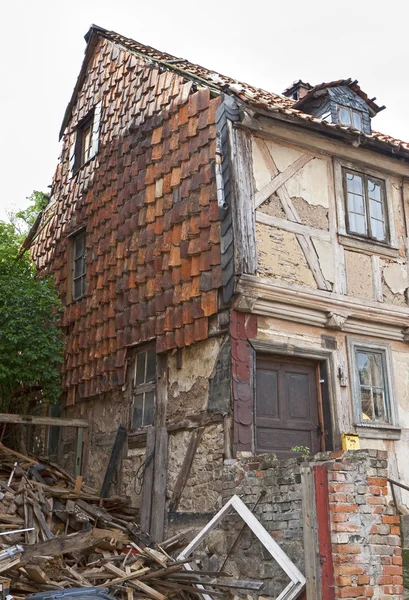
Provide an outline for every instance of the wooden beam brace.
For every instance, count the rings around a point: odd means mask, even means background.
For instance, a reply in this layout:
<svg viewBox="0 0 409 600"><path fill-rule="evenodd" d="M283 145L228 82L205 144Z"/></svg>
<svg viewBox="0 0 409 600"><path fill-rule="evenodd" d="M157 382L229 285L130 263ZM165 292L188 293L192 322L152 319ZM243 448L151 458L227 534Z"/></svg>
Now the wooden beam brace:
<svg viewBox="0 0 409 600"><path fill-rule="evenodd" d="M330 242L331 238L329 231L318 229L305 225L270 215L256 210L256 222L268 225L287 231L297 234L300 234L306 236L310 236Z"/></svg>
<svg viewBox="0 0 409 600"><path fill-rule="evenodd" d="M182 494L189 476L192 464L204 430L204 427L198 428L192 433L187 451L177 480L175 486L169 508L169 512L176 511Z"/></svg>
<svg viewBox="0 0 409 600"><path fill-rule="evenodd" d="M277 173L269 183L261 190L255 194L255 209L256 209L291 178L309 162L315 157L305 154L300 157L282 172Z"/></svg>

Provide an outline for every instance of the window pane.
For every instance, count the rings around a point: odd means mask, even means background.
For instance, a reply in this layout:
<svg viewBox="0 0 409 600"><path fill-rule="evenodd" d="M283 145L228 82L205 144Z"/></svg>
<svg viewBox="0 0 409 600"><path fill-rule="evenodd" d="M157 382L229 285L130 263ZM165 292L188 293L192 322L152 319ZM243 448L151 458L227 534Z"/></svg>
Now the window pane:
<svg viewBox="0 0 409 600"><path fill-rule="evenodd" d="M81 287L82 291L81 295L85 295L86 287L86 278L85 274L84 274L81 279L81 283L82 283Z"/></svg>
<svg viewBox="0 0 409 600"><path fill-rule="evenodd" d="M379 182L376 181L368 178L367 182L369 199L370 198L376 200L381 203L382 197L382 188Z"/></svg>
<svg viewBox="0 0 409 600"><path fill-rule="evenodd" d="M363 179L361 175L354 173L348 172L346 173L347 181L347 188L349 192L364 196L363 185Z"/></svg>
<svg viewBox="0 0 409 600"><path fill-rule="evenodd" d="M362 130L362 118L360 113L355 111L352 111L353 126L355 129Z"/></svg>
<svg viewBox="0 0 409 600"><path fill-rule="evenodd" d="M383 387L382 359L382 355L373 353L368 356L370 365L371 377L371 384L375 387Z"/></svg>
<svg viewBox="0 0 409 600"><path fill-rule="evenodd" d="M143 421L143 425L149 425L153 423L154 417L154 407L155 395L154 391L145 393L144 412Z"/></svg>
<svg viewBox="0 0 409 600"><path fill-rule="evenodd" d="M371 219L371 229L372 237L377 240L381 241L385 241L386 240L386 236L385 227L383 222L375 219Z"/></svg>
<svg viewBox="0 0 409 600"><path fill-rule="evenodd" d="M141 427L143 423L142 419L143 413L143 394L138 394L134 396L133 409L133 414L132 425L134 429Z"/></svg>
<svg viewBox="0 0 409 600"><path fill-rule="evenodd" d="M136 385L144 384L145 380L145 366L146 352L142 352L137 354L136 376Z"/></svg>
<svg viewBox="0 0 409 600"><path fill-rule="evenodd" d="M375 420L383 421L387 421L385 410L385 406L384 389L374 389L373 392L375 418Z"/></svg>
<svg viewBox="0 0 409 600"><path fill-rule="evenodd" d="M366 220L365 216L350 212L349 215L349 227L350 231L356 233L360 234L367 235L367 227Z"/></svg>
<svg viewBox="0 0 409 600"><path fill-rule="evenodd" d="M383 205L382 203L372 199L370 199L370 207L371 217L375 218L375 219L383 221Z"/></svg>
<svg viewBox="0 0 409 600"><path fill-rule="evenodd" d="M371 385L371 377L369 361L369 357L367 353L359 351L358 350L356 354L357 360L357 364L360 382L361 385Z"/></svg>
<svg viewBox="0 0 409 600"><path fill-rule="evenodd" d="M339 118L340 124L347 126L351 126L351 120L350 109L348 108L340 107L339 110Z"/></svg>
<svg viewBox="0 0 409 600"><path fill-rule="evenodd" d="M74 262L74 278L76 278L80 276L84 273L84 260L82 257L77 259Z"/></svg>
<svg viewBox="0 0 409 600"><path fill-rule="evenodd" d="M374 416L372 399L371 388L369 387L361 387L361 395L362 417L363 420L374 420Z"/></svg>
<svg viewBox="0 0 409 600"><path fill-rule="evenodd" d="M84 234L80 234L75 236L74 245L75 246L74 251L74 257L77 258L85 254L85 236Z"/></svg>
<svg viewBox="0 0 409 600"><path fill-rule="evenodd" d="M364 198L363 196L351 193L348 193L348 210L358 214L365 215L365 209Z"/></svg>
<svg viewBox="0 0 409 600"><path fill-rule="evenodd" d="M154 348L151 349L147 351L147 361L146 378L146 382L151 382L156 380L156 352Z"/></svg>
<svg viewBox="0 0 409 600"><path fill-rule="evenodd" d="M74 280L74 299L76 299L82 296L83 295L82 284L81 278Z"/></svg>

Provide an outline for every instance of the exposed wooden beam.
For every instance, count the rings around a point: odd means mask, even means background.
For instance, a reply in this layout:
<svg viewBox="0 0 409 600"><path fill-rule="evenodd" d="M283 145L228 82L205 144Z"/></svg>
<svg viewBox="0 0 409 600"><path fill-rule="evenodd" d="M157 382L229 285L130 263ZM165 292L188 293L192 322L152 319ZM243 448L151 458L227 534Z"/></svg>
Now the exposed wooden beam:
<svg viewBox="0 0 409 600"><path fill-rule="evenodd" d="M329 231L318 229L281 218L271 216L260 211L256 211L256 222L272 226L290 232L310 236L321 239L325 241L331 241L331 237Z"/></svg>
<svg viewBox="0 0 409 600"><path fill-rule="evenodd" d="M305 154L300 157L293 163L283 171L279 173L261 190L255 194L255 210L275 192L308 163L315 157Z"/></svg>
<svg viewBox="0 0 409 600"><path fill-rule="evenodd" d="M27 415L23 415L0 413L0 423L24 424L29 425L37 425L69 427L76 427L85 428L89 427L88 421L83 419L69 419L53 417L48 417Z"/></svg>

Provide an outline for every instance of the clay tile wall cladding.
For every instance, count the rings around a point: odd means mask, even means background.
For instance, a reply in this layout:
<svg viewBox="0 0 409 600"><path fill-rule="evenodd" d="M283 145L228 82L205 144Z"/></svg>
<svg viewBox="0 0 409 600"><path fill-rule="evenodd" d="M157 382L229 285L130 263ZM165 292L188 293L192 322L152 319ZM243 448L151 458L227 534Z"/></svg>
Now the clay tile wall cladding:
<svg viewBox="0 0 409 600"><path fill-rule="evenodd" d="M102 38L97 45L73 110L72 120L63 140L62 157L54 178L52 198L32 248L33 255L41 269L53 272L63 301L67 299L67 280L71 275L71 267L68 263L69 234L82 226L86 226L87 270L86 298L66 306L63 325L68 336L64 376L66 388L78 385L79 396L86 397L107 391L124 383L127 346L156 337L158 352L186 346L208 337L208 319L217 312L218 290L222 284L220 261L220 234L214 172L215 140L216 135L215 116L221 98L210 99L209 88L195 89L192 83L168 71L164 71ZM98 155L70 179L69 157L75 126L99 101L103 101Z"/></svg>

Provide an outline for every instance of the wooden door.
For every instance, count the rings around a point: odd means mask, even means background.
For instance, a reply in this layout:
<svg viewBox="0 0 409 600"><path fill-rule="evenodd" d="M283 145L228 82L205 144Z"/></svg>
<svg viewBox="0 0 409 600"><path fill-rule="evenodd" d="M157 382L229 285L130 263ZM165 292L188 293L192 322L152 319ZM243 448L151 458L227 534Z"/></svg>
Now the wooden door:
<svg viewBox="0 0 409 600"><path fill-rule="evenodd" d="M257 453L274 452L279 459L297 456L290 449L295 446L307 446L313 454L320 451L321 431L319 421L317 387L317 365L306 361L289 361L279 358L259 357L256 364L255 442Z"/></svg>

